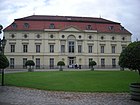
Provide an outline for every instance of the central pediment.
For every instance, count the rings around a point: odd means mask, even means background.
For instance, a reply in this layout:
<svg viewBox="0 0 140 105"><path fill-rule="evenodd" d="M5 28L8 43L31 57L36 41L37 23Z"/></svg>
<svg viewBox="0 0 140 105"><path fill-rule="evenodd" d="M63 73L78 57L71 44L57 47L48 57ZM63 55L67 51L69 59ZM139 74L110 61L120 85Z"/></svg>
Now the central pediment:
<svg viewBox="0 0 140 105"><path fill-rule="evenodd" d="M81 32L83 31L73 26L68 26L70 27L67 27L61 30L61 31L70 32Z"/></svg>

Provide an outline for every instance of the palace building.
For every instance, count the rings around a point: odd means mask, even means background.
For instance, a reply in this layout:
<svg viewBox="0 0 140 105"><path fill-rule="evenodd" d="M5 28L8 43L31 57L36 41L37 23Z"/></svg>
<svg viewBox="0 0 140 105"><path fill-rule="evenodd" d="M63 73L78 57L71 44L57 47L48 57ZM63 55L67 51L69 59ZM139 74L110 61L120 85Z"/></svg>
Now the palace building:
<svg viewBox="0 0 140 105"><path fill-rule="evenodd" d="M34 15L22 18L15 19L13 23L8 26L4 29L4 35L7 41L5 48L5 54L9 60L10 64L10 68L26 68L24 63L28 60L33 60L35 63L35 68L39 69L57 68L57 61L65 61L65 68L72 67L76 64L82 68L89 68L89 62L93 60L97 62L96 68L114 68L119 67L118 62L119 56L121 52L131 41L131 33L127 30L119 23L108 20L101 18L86 17L66 16L58 16L38 15Z"/></svg>

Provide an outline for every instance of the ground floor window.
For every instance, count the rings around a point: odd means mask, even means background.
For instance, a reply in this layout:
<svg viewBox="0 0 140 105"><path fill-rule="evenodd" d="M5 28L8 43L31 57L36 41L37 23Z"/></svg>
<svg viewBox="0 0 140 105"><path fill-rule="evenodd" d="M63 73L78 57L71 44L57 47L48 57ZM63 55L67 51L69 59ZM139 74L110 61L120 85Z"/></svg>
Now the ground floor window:
<svg viewBox="0 0 140 105"><path fill-rule="evenodd" d="M54 67L54 58L50 58L50 69L53 69Z"/></svg>
<svg viewBox="0 0 140 105"><path fill-rule="evenodd" d="M39 69L40 67L40 58L36 58L36 68Z"/></svg>
<svg viewBox="0 0 140 105"><path fill-rule="evenodd" d="M114 57L112 60L112 67L116 67L116 59Z"/></svg>
<svg viewBox="0 0 140 105"><path fill-rule="evenodd" d="M14 58L10 58L10 68L13 69L14 69L15 62Z"/></svg>
<svg viewBox="0 0 140 105"><path fill-rule="evenodd" d="M28 67L26 66L25 65L26 61L27 63L27 58L23 58L23 69L26 69Z"/></svg>
<svg viewBox="0 0 140 105"><path fill-rule="evenodd" d="M103 58L101 58L101 67L105 67L105 59Z"/></svg>

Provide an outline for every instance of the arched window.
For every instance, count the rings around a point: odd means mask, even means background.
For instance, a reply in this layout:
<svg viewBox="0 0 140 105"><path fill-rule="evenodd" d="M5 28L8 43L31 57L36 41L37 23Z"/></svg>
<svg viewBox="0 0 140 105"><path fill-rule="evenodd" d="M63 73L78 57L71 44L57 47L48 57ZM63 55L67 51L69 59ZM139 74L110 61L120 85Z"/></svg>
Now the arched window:
<svg viewBox="0 0 140 105"><path fill-rule="evenodd" d="M92 26L91 25L87 25L86 29L89 30L93 29L92 28Z"/></svg>
<svg viewBox="0 0 140 105"><path fill-rule="evenodd" d="M52 22L49 27L50 29L54 29L55 27L55 26Z"/></svg>
<svg viewBox="0 0 140 105"><path fill-rule="evenodd" d="M15 28L13 29L17 28L17 24L16 23L12 23L12 28Z"/></svg>
<svg viewBox="0 0 140 105"><path fill-rule="evenodd" d="M29 24L28 23L24 23L24 28L29 28Z"/></svg>
<svg viewBox="0 0 140 105"><path fill-rule="evenodd" d="M68 52L70 53L74 53L75 51L75 40L76 40L75 36L71 35L68 37Z"/></svg>

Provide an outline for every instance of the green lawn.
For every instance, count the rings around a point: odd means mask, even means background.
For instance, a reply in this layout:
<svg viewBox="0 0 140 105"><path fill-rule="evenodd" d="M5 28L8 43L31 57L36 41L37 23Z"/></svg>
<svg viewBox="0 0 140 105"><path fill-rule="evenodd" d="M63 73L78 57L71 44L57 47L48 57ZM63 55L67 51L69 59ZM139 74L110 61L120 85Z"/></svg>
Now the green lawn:
<svg viewBox="0 0 140 105"><path fill-rule="evenodd" d="M129 92L129 85L131 82L135 82L140 79L138 73L130 71L62 71L64 72L58 71L51 71L49 72L30 72L18 73L6 74L5 77L5 84L8 85L24 87L40 89L46 90L57 91L71 91L90 92ZM0 79L1 81L1 76Z"/></svg>

